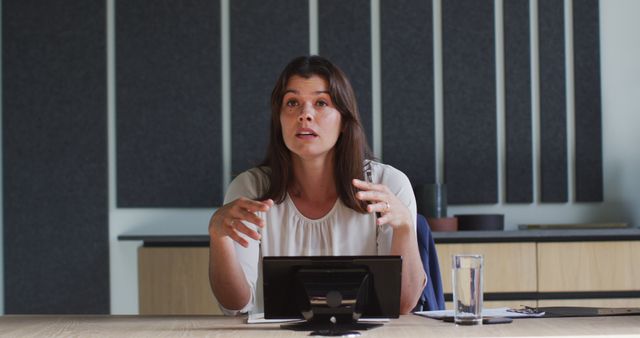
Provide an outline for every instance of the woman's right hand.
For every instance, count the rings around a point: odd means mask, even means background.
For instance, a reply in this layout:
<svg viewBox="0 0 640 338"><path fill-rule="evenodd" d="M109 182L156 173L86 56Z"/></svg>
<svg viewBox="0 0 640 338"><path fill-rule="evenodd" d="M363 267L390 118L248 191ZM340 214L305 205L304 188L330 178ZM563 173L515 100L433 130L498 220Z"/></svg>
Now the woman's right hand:
<svg viewBox="0 0 640 338"><path fill-rule="evenodd" d="M274 202L270 199L263 201L256 201L241 197L219 208L212 216L209 225L209 232L210 236L222 237L227 236L244 247L248 247L249 242L239 234L241 233L255 240L259 240L261 236L258 232L245 225L243 221L254 224L261 228L265 226L265 221L256 215L256 212L266 212L273 206Z"/></svg>

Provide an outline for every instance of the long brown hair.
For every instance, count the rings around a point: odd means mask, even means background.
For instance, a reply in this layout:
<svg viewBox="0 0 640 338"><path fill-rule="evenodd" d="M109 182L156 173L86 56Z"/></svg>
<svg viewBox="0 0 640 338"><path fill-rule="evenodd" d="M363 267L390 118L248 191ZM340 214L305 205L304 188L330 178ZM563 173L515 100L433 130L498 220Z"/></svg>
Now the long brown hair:
<svg viewBox="0 0 640 338"><path fill-rule="evenodd" d="M292 164L291 153L284 143L280 120L280 112L288 81L294 75L309 78L315 75L323 77L329 84L329 91L331 99L341 115L342 125L342 131L335 144L334 179L339 198L347 207L362 213L366 213L366 203L357 199L355 195L357 191L350 181L354 178L363 179L365 161L372 158L361 123L355 95L352 86L344 73L327 59L320 56L302 56L294 59L285 67L276 82L271 97L271 113L270 136L266 157L260 166L271 169L264 171L269 179L268 189L260 199L272 199L277 203L282 203L288 190L294 182Z"/></svg>

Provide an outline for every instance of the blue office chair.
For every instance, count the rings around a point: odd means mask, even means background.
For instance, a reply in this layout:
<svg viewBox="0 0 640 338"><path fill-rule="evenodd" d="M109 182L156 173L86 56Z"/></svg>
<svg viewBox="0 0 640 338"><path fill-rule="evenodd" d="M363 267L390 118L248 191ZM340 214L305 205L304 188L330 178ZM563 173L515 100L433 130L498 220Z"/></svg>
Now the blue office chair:
<svg viewBox="0 0 640 338"><path fill-rule="evenodd" d="M436 249L432 234L426 219L423 215L417 214L417 233L418 247L424 269L427 275L428 282L422 293L417 305L413 311L424 311L445 310L444 294Z"/></svg>

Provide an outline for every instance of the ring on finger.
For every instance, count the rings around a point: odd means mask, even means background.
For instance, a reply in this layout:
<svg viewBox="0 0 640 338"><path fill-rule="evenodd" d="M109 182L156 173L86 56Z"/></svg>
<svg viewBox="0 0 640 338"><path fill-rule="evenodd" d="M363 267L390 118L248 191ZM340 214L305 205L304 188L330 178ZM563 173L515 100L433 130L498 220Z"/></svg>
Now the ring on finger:
<svg viewBox="0 0 640 338"><path fill-rule="evenodd" d="M385 201L385 207L384 212L388 212L390 210L390 206L389 202Z"/></svg>

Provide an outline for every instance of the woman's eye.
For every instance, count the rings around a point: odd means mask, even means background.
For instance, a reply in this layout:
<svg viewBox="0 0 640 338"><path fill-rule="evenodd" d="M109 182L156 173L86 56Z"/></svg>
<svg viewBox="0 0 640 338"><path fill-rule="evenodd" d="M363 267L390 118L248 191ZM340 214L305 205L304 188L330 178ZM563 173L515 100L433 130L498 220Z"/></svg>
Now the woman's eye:
<svg viewBox="0 0 640 338"><path fill-rule="evenodd" d="M317 103L318 106L323 106L321 107L328 106L328 103L327 102L323 100L319 100Z"/></svg>
<svg viewBox="0 0 640 338"><path fill-rule="evenodd" d="M294 107L298 105L296 104L298 104L296 100L291 99L287 101L286 104L289 107Z"/></svg>

